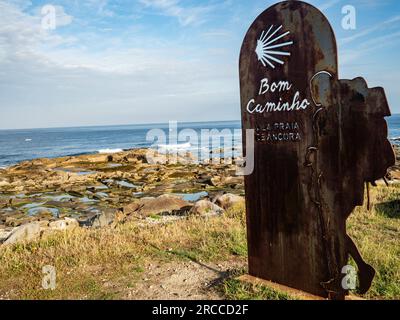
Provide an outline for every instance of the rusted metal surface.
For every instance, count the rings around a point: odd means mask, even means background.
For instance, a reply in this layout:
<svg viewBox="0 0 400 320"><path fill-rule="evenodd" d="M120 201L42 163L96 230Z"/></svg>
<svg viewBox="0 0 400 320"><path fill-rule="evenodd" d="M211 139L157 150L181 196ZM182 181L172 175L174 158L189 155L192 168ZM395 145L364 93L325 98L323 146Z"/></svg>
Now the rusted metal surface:
<svg viewBox="0 0 400 320"><path fill-rule="evenodd" d="M387 127L384 117L391 114L382 88L369 89L362 77L351 80L339 80L338 73L336 40L330 24L318 9L301 1L286 1L273 6L262 13L251 26L243 42L240 58L240 80L243 130L255 128L255 168L253 173L245 178L249 255L249 272L253 276L269 280L317 295L334 299L343 299L347 293L342 287L342 268L347 264L349 253L356 261L360 270L361 291L367 291L374 274L373 268L364 262L356 247L346 233L346 220L356 206L363 203L364 183L374 181L385 176L388 168L394 164L394 154L387 137ZM244 153L250 152L244 138Z"/></svg>

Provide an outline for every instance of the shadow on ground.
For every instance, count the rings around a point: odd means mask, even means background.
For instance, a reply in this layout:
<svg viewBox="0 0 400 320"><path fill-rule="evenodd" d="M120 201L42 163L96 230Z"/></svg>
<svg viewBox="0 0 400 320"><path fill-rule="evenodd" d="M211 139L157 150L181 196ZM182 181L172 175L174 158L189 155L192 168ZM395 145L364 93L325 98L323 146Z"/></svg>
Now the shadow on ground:
<svg viewBox="0 0 400 320"><path fill-rule="evenodd" d="M391 201L380 203L375 206L376 211L380 214L386 217L390 218L399 219L400 217L400 200L394 200L392 201Z"/></svg>

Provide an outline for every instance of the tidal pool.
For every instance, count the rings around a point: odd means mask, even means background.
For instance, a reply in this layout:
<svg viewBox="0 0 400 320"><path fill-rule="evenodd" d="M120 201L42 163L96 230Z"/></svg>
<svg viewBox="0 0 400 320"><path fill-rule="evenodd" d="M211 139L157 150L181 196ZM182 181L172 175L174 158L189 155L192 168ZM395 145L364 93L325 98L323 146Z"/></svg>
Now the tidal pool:
<svg viewBox="0 0 400 320"><path fill-rule="evenodd" d="M184 200L190 202L195 202L199 200L204 197L208 196L208 193L204 191L203 192L193 193L181 193L173 194L180 197Z"/></svg>
<svg viewBox="0 0 400 320"><path fill-rule="evenodd" d="M106 198L110 196L106 193L104 192L98 192L94 194L96 195L96 196L100 198Z"/></svg>
<svg viewBox="0 0 400 320"><path fill-rule="evenodd" d="M43 205L44 205L45 202L41 203L30 203L25 205L20 208L24 209L29 209L39 207Z"/></svg>
<svg viewBox="0 0 400 320"><path fill-rule="evenodd" d="M58 202L65 202L74 199L75 197L68 194L63 194L59 195L47 195L42 198L47 199Z"/></svg>
<svg viewBox="0 0 400 320"><path fill-rule="evenodd" d="M50 212L55 218L59 218L59 209L54 208L42 207L38 206L40 207L35 207L28 210L28 212L27 212L29 216L34 216L39 214L42 213Z"/></svg>
<svg viewBox="0 0 400 320"><path fill-rule="evenodd" d="M117 184L123 187L130 188L135 188L139 187L129 182L122 180L118 181L116 181Z"/></svg>
<svg viewBox="0 0 400 320"><path fill-rule="evenodd" d="M60 171L70 173L74 173L80 176L94 174L98 173L95 171L88 171L83 169L77 168L56 168L53 170L58 171Z"/></svg>
<svg viewBox="0 0 400 320"><path fill-rule="evenodd" d="M114 168L121 167L124 165L117 163L110 163L106 166L109 168Z"/></svg>
<svg viewBox="0 0 400 320"><path fill-rule="evenodd" d="M84 197L79 199L80 202L85 203L91 203L98 202L98 200L88 198L87 196Z"/></svg>

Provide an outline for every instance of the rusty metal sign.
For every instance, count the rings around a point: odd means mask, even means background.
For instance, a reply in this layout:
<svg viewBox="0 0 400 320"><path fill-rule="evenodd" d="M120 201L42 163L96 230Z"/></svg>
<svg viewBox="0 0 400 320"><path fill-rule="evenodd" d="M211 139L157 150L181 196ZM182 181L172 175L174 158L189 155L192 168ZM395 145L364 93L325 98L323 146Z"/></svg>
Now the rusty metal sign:
<svg viewBox="0 0 400 320"><path fill-rule="evenodd" d="M286 1L277 4L264 11L253 23L245 36L240 55L240 73L241 101L244 153L254 152L254 171L245 178L249 256L249 273L254 276L275 282L331 299L343 299L348 292L343 285L343 268L348 264L349 254L356 260L359 272L359 291L366 292L369 288L375 273L374 269L363 260L356 247L346 232L346 220L356 206L363 204L365 182L373 182L385 176L388 168L394 164L394 154L387 137L387 125L384 117L389 116L390 112L382 87L369 89L362 77L351 80L339 80L336 39L329 22L317 8L300 1ZM251 148L245 142L246 129L254 129L255 145Z"/></svg>

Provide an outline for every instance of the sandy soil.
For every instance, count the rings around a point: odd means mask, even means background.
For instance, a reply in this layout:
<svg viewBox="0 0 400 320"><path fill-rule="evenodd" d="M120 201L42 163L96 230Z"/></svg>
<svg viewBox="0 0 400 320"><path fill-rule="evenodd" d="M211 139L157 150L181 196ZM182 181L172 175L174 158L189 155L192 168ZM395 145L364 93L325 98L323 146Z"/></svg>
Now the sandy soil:
<svg viewBox="0 0 400 320"><path fill-rule="evenodd" d="M136 300L178 300L182 299L187 300L220 300L224 298L217 286L235 269L245 267L246 263L245 259L238 259L234 261L224 262L218 265L191 261L187 262L176 262L165 264L152 264L148 265L142 278L134 289L130 289L126 293L125 299Z"/></svg>

